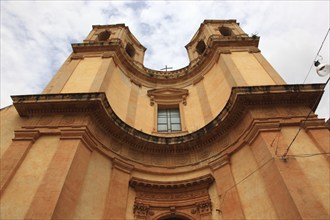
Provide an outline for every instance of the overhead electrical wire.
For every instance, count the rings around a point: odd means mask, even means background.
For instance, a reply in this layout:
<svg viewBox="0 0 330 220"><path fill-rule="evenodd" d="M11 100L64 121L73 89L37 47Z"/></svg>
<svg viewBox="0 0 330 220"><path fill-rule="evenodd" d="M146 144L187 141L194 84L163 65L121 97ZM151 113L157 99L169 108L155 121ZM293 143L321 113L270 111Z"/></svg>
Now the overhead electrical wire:
<svg viewBox="0 0 330 220"><path fill-rule="evenodd" d="M318 51L313 61L307 74L303 82L303 84L304 84L310 73L314 65L314 62L319 55L320 52L323 47L325 41L330 31L330 28L329 28L324 38Z"/></svg>
<svg viewBox="0 0 330 220"><path fill-rule="evenodd" d="M277 156L278 144L279 140L277 140L277 144L276 148L275 153L276 156L282 158L293 157L308 157L322 155L330 155L330 153L321 153L301 154L288 154L288 152L290 148L296 139L303 126L301 125L298 131L294 137L282 157L278 156ZM236 186L244 181L262 168L271 161L273 161L275 157L272 157L256 169L250 173L242 179L224 191L220 196L222 197L222 201L219 208L220 213L222 213L221 208L222 205L225 199L225 197L228 191L229 191ZM329 34L330 28L329 28L321 45L314 60L316 59L320 52L326 39L328 34ZM312 107L304 122L305 123L307 122L306 121L309 117L315 107L316 107L317 101L316 101ZM303 84L304 84L314 64L314 62L313 62L304 80ZM274 143L276 138L278 139L279 137L279 133L273 140L271 144L271 147ZM325 86L328 84L330 77L328 77L327 82L326 80Z"/></svg>
<svg viewBox="0 0 330 220"><path fill-rule="evenodd" d="M316 101L309 112L309 113L303 123L299 128L297 132L292 140L289 145L285 152L282 156L283 159L285 159L287 155L289 150L296 139L301 130L312 112L313 112L313 110L316 106L318 102L319 98L320 99L322 95L321 93L319 97ZM313 63L310 68L304 80L303 84L304 84L314 64L315 59L318 57L321 50L328 35L330 31L330 28L329 28L325 36L317 53L314 59ZM328 78L325 84L325 88L328 83L330 78L329 76Z"/></svg>

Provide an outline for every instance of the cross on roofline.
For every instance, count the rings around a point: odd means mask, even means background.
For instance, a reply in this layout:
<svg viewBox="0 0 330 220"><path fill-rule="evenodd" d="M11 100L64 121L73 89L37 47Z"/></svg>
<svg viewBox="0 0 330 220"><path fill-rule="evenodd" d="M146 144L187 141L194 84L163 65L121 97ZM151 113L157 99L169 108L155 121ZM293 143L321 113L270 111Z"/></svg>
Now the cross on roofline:
<svg viewBox="0 0 330 220"><path fill-rule="evenodd" d="M173 69L173 67L168 67L166 64L164 69L163 67L161 70L165 70L167 72L169 69Z"/></svg>

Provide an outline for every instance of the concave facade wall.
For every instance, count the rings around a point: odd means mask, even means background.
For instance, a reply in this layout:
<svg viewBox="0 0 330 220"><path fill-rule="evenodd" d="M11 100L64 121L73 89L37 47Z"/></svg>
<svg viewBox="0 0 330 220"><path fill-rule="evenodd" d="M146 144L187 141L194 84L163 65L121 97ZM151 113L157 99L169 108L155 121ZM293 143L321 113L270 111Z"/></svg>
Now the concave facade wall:
<svg viewBox="0 0 330 220"><path fill-rule="evenodd" d="M301 85L287 85L257 49L259 37L246 35L234 20L224 21L209 20L204 22L186 47L190 61L189 65L179 70L166 72L151 70L143 66L144 48L124 25L95 26L83 43L72 45L73 51L41 95L12 96L14 105L1 109L1 157L0 219L160 219L176 218L189 219L329 219L329 128L313 113L324 89L323 84ZM157 131L157 111L160 106L177 106L180 111L182 131L169 133ZM299 135L292 141L299 130Z"/></svg>

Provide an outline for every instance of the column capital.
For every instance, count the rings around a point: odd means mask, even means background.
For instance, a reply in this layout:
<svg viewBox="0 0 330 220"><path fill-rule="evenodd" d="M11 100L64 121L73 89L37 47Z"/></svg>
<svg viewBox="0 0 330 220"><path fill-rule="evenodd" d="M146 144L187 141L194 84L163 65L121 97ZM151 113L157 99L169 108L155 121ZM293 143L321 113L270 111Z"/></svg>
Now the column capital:
<svg viewBox="0 0 330 220"><path fill-rule="evenodd" d="M125 173L130 174L134 168L134 166L129 164L122 161L117 158L114 158L112 162L113 168L113 169L115 168L124 172Z"/></svg>
<svg viewBox="0 0 330 220"><path fill-rule="evenodd" d="M15 130L14 133L15 135L13 139L11 140L16 141L30 141L35 142L40 136L40 131L38 130L20 129L22 130Z"/></svg>
<svg viewBox="0 0 330 220"><path fill-rule="evenodd" d="M210 162L209 165L209 166L212 170L213 171L214 171L228 164L230 164L230 158L229 154L226 154L224 155L219 158L215 160Z"/></svg>

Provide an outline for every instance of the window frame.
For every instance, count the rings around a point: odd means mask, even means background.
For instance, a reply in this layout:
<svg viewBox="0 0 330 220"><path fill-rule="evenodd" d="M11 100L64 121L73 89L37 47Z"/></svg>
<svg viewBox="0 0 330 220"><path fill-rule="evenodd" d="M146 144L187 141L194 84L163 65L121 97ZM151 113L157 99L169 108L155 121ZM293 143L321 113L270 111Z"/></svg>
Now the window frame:
<svg viewBox="0 0 330 220"><path fill-rule="evenodd" d="M170 88L159 88L161 89L156 89L148 90L147 95L149 96L150 100L150 105L155 107L154 108L154 124L153 133L160 135L170 136L178 134L187 133L186 127L185 124L185 120L184 107L187 103L188 90L186 89ZM168 132L162 131L158 131L158 111L159 107L160 109L169 108L174 108L178 109L181 128L181 130L179 131L174 131Z"/></svg>
<svg viewBox="0 0 330 220"><path fill-rule="evenodd" d="M181 132L182 130L180 110L179 106L174 106L168 107L158 106L157 111L157 132L166 132L170 133L175 132ZM160 129L160 126L164 126L165 129ZM162 123L160 120L160 119L165 119ZM174 128L178 126L178 129ZM178 117L175 116L177 115ZM177 119L179 120L174 120Z"/></svg>

